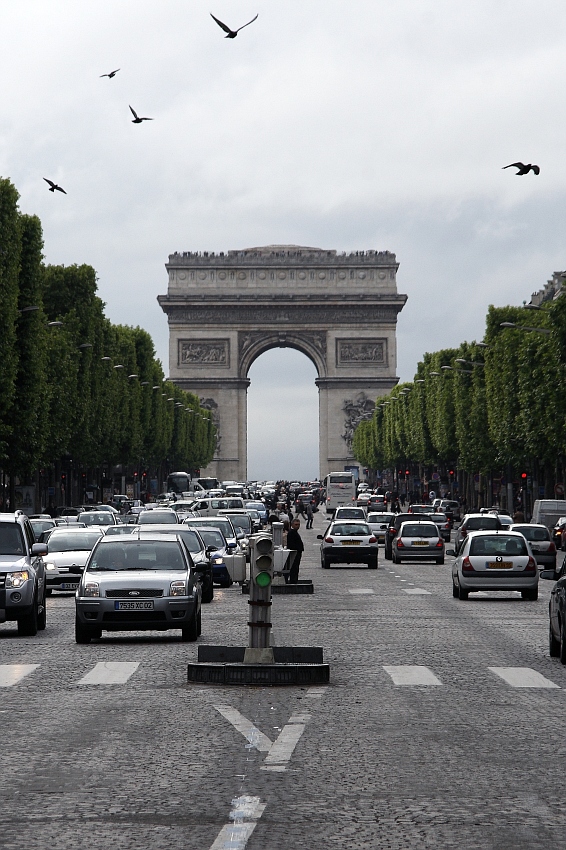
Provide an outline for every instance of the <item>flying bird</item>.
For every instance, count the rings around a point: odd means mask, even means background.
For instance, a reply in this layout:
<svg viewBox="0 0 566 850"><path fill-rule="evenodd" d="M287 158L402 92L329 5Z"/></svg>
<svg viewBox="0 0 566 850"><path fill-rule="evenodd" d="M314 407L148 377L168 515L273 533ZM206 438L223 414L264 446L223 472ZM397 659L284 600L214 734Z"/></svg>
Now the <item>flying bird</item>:
<svg viewBox="0 0 566 850"><path fill-rule="evenodd" d="M112 79L117 73L120 69L116 69L107 74L100 75L101 79L103 77L107 77L110 79Z"/></svg>
<svg viewBox="0 0 566 850"><path fill-rule="evenodd" d="M240 30L246 27L252 23L258 18L258 14L250 21L241 27L236 30L231 30L227 25L222 22L211 13L211 17L216 21L216 23L228 34L224 37L232 39L235 38Z"/></svg>
<svg viewBox="0 0 566 850"><path fill-rule="evenodd" d="M154 120L152 118L144 117L139 117L135 111L130 105L129 107L134 117L132 123L140 123L144 121L150 120Z"/></svg>
<svg viewBox="0 0 566 850"><path fill-rule="evenodd" d="M532 170L536 176L540 173L540 169L538 165L534 164L524 164L521 162L516 162L504 167L503 166L503 170L510 167L515 167L519 169L516 173L516 176L521 176L526 174Z"/></svg>
<svg viewBox="0 0 566 850"><path fill-rule="evenodd" d="M67 194L65 190L58 185L52 181L46 178L42 178L49 184L49 191L54 193L56 190L65 194Z"/></svg>

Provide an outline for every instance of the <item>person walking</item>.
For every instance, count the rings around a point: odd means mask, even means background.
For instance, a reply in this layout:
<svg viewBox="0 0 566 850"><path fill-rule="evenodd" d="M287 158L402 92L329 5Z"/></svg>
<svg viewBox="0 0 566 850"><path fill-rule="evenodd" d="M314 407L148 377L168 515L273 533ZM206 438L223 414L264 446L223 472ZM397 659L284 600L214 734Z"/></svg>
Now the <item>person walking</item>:
<svg viewBox="0 0 566 850"><path fill-rule="evenodd" d="M287 583L298 583L299 566L304 548L304 544L299 533L300 524L301 524L299 519L295 518L291 524L287 537L287 548L291 550L295 550L295 559L291 568Z"/></svg>
<svg viewBox="0 0 566 850"><path fill-rule="evenodd" d="M313 525L313 521L314 515L312 506L309 500L305 506L306 522L305 529L312 529Z"/></svg>

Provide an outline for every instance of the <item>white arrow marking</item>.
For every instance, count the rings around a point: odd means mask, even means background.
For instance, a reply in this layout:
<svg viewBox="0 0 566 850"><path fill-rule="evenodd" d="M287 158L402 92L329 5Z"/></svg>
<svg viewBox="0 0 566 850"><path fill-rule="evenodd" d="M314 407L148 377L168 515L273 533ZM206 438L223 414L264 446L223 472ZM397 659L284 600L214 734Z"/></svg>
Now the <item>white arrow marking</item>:
<svg viewBox="0 0 566 850"><path fill-rule="evenodd" d="M229 816L232 822L222 828L210 850L243 850L255 828L257 820L262 816L265 806L258 797L242 796L232 800L232 809Z"/></svg>
<svg viewBox="0 0 566 850"><path fill-rule="evenodd" d="M246 738L251 746L262 752L269 752L271 748L272 744L271 740L241 714L230 706L222 705L216 705L213 707Z"/></svg>
<svg viewBox="0 0 566 850"><path fill-rule="evenodd" d="M39 664L15 664L11 665L0 665L0 687L10 687L17 683L30 674L39 667Z"/></svg>
<svg viewBox="0 0 566 850"><path fill-rule="evenodd" d="M292 716L288 724L284 726L265 759L265 769L269 769L273 767L281 769L290 759L296 746L304 731L306 723L309 721L311 716L307 714Z"/></svg>

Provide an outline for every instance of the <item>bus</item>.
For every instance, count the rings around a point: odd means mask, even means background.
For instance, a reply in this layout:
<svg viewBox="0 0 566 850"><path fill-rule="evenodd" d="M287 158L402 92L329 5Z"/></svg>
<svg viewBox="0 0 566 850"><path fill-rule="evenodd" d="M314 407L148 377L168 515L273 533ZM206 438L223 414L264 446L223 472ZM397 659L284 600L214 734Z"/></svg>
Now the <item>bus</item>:
<svg viewBox="0 0 566 850"><path fill-rule="evenodd" d="M324 485L326 492L326 514L333 515L337 507L350 506L356 503L356 477L350 472L332 472L327 475L324 480Z"/></svg>
<svg viewBox="0 0 566 850"><path fill-rule="evenodd" d="M217 478L211 477L206 478L204 477L200 477L196 479L197 483L201 485L205 491L219 489L219 482Z"/></svg>
<svg viewBox="0 0 566 850"><path fill-rule="evenodd" d="M168 475L166 485L166 492L178 495L200 493L205 489L198 483L193 483L190 474L185 472L174 472Z"/></svg>

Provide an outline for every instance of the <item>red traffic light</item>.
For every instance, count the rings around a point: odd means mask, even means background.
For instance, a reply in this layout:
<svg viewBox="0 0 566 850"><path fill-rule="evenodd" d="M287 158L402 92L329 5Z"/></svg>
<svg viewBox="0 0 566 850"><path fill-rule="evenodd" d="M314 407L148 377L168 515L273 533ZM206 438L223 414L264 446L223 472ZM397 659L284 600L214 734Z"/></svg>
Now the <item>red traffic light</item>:
<svg viewBox="0 0 566 850"><path fill-rule="evenodd" d="M454 470L450 470L449 473L449 475L453 476L454 474Z"/></svg>
<svg viewBox="0 0 566 850"><path fill-rule="evenodd" d="M526 479L528 477L526 472L522 472L521 474L521 478L524 479Z"/></svg>
<svg viewBox="0 0 566 850"><path fill-rule="evenodd" d="M409 470L405 470L405 474L407 477L410 473L410 471Z"/></svg>

